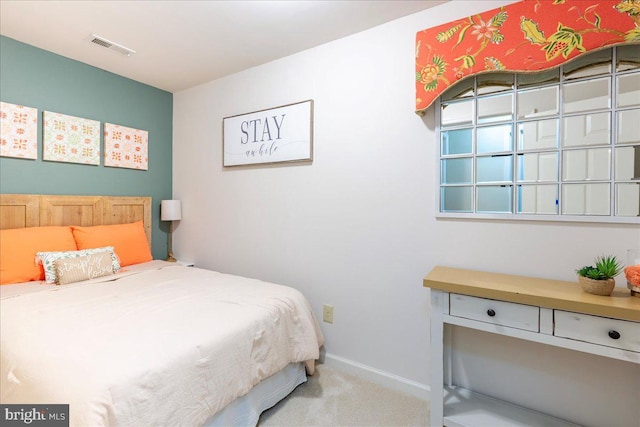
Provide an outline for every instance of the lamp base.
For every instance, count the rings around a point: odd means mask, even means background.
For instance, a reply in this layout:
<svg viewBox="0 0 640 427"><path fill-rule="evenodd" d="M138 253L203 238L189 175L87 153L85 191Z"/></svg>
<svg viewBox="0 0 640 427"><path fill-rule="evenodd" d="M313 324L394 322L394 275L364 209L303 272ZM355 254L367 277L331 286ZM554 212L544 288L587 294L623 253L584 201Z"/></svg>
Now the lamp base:
<svg viewBox="0 0 640 427"><path fill-rule="evenodd" d="M168 256L165 260L165 261L170 262L177 262L177 260L173 257L173 253L169 251Z"/></svg>

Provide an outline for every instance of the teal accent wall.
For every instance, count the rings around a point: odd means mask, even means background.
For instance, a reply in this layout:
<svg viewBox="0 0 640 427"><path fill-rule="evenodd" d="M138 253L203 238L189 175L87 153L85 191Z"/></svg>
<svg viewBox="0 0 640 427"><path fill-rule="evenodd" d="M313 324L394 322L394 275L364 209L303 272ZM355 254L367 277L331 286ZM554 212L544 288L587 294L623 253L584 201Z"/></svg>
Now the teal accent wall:
<svg viewBox="0 0 640 427"><path fill-rule="evenodd" d="M172 138L173 94L20 42L0 35L0 101L38 108L38 160L29 160L0 157L0 193L152 196L152 251L154 258L165 259L167 252L168 224L160 222L160 201L172 197ZM96 166L46 161L42 160L42 111L56 112L101 121L101 129L106 122L148 131L149 170L145 171L106 167L102 158L100 166ZM101 137L101 153L103 148L103 137ZM105 50L105 55L114 54ZM124 60L115 56L113 60Z"/></svg>

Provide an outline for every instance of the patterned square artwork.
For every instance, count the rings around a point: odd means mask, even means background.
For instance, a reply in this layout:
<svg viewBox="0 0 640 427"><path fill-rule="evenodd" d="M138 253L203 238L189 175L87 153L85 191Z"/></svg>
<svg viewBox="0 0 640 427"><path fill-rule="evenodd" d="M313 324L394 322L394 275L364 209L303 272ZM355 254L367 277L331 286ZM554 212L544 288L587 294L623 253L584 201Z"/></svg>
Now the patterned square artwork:
<svg viewBox="0 0 640 427"><path fill-rule="evenodd" d="M104 142L105 160L104 165L106 166L144 170L148 170L148 132L143 130L135 129L113 124L105 123L104 128Z"/></svg>
<svg viewBox="0 0 640 427"><path fill-rule="evenodd" d="M21 158L28 159L37 159L37 121L38 123L37 109L3 102L0 102L0 156Z"/></svg>
<svg viewBox="0 0 640 427"><path fill-rule="evenodd" d="M96 165L100 165L100 122L92 120L45 111L44 115L43 138L43 160L77 163Z"/></svg>

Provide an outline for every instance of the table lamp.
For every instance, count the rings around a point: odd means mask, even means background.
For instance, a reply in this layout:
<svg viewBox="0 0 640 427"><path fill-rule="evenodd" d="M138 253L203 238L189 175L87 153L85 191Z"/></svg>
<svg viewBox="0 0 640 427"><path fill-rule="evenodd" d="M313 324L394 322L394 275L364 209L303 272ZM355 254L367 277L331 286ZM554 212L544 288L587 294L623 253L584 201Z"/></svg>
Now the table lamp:
<svg viewBox="0 0 640 427"><path fill-rule="evenodd" d="M172 243L173 221L181 220L181 200L161 200L161 221L170 221L169 244L168 256L165 261L172 262L176 262L176 260L173 256L172 247Z"/></svg>

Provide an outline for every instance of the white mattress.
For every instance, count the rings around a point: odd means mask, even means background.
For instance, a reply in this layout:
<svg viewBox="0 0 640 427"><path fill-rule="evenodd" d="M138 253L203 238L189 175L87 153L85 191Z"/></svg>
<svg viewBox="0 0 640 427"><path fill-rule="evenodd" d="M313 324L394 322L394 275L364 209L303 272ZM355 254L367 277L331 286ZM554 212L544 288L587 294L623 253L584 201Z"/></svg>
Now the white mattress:
<svg viewBox="0 0 640 427"><path fill-rule="evenodd" d="M255 386L292 363L316 359L323 337L306 299L295 289L250 279L160 262L153 262L127 269L115 276L63 286L31 284L0 286L1 369L0 400L4 403L70 403L71 425L200 425Z"/></svg>

